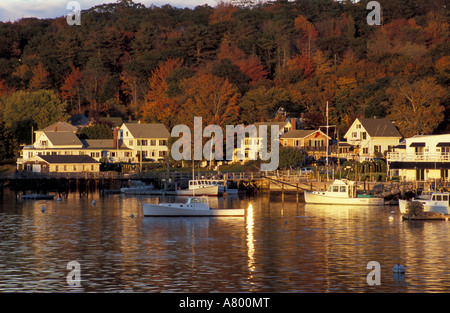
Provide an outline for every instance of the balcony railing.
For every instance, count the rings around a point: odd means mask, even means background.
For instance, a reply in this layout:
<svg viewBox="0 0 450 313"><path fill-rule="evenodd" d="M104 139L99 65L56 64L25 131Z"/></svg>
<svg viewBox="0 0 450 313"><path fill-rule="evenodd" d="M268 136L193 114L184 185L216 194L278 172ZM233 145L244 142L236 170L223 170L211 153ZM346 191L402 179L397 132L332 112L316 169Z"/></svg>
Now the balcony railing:
<svg viewBox="0 0 450 313"><path fill-rule="evenodd" d="M387 153L387 161L392 162L446 162L450 162L450 153L406 153L392 152Z"/></svg>

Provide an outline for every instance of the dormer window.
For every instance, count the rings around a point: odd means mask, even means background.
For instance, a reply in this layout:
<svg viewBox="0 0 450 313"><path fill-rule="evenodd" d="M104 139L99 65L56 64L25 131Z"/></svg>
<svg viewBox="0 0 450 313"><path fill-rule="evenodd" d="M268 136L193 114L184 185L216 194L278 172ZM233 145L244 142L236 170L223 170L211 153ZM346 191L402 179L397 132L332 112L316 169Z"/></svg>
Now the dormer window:
<svg viewBox="0 0 450 313"><path fill-rule="evenodd" d="M48 146L48 141L46 140L42 140L41 142L41 146Z"/></svg>
<svg viewBox="0 0 450 313"><path fill-rule="evenodd" d="M361 129L361 124L356 124L356 129Z"/></svg>

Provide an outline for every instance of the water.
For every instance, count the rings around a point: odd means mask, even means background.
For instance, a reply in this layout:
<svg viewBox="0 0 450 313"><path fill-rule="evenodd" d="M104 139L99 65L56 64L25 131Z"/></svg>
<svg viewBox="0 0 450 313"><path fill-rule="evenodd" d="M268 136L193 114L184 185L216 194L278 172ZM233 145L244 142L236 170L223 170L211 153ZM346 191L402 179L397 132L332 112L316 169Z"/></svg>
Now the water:
<svg viewBox="0 0 450 313"><path fill-rule="evenodd" d="M245 217L187 218L143 217L140 209L143 201L157 202L157 197L141 196L109 195L103 198L96 194L81 198L75 193L62 200L16 201L13 194L5 189L0 208L0 292L278 292L450 292L450 259L449 255L450 223L445 221L401 221L397 207L346 207L307 205L296 201L295 196L271 196L211 198L213 207L242 208L252 207ZM368 286L367 277L371 270L366 267L371 260L381 264L380 285ZM68 285L67 277L72 271L66 267L71 260L80 263L80 287ZM403 264L406 270L404 276L395 276L391 270L395 264Z"/></svg>

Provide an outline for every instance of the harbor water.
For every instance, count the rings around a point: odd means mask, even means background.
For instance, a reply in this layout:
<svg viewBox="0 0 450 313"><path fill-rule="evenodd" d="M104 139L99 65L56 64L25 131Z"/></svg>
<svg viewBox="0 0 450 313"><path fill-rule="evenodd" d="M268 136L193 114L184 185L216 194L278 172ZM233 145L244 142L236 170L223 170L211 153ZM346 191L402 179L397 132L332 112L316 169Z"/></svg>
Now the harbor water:
<svg viewBox="0 0 450 313"><path fill-rule="evenodd" d="M75 193L69 194L68 199L23 201L15 199L15 194L5 189L0 204L0 292L232 292L298 293L309 292L327 293L342 292L450 292L450 221L403 221L396 206L366 207L305 205L301 200L297 202L295 195L277 195L210 197L210 205L215 208L247 208L245 217L142 217L142 202L158 202L158 196L109 195L102 197L97 194L81 197ZM377 284L368 284L373 269L367 265L374 261L380 265ZM70 284L72 268L68 262L76 262L79 284ZM393 273L393 267L398 264L404 265L405 274ZM164 201L175 201L180 199L160 197Z"/></svg>

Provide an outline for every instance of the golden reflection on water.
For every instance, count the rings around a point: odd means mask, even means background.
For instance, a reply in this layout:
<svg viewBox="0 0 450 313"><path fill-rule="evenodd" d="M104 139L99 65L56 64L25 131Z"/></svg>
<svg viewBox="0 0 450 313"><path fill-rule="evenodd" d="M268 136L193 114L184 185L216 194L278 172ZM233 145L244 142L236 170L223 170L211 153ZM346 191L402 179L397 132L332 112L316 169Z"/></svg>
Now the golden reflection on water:
<svg viewBox="0 0 450 313"><path fill-rule="evenodd" d="M253 205L250 203L247 210L246 221L246 231L247 239L246 237L247 247L247 254L248 256L247 265L249 273L248 279L251 283L253 277L253 273L255 269L255 262L254 255L255 251L254 240L254 226Z"/></svg>

